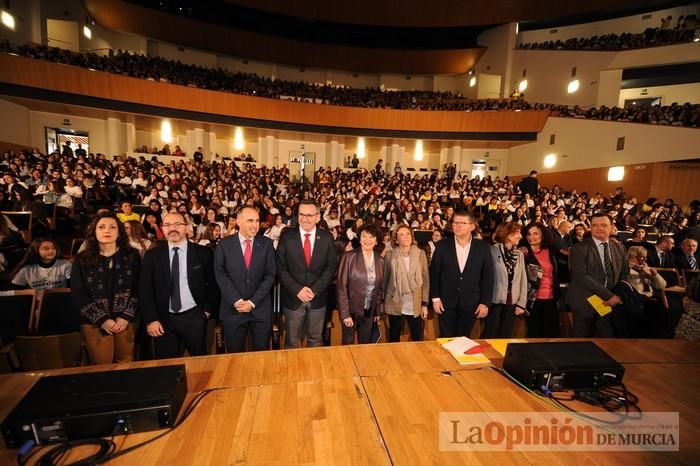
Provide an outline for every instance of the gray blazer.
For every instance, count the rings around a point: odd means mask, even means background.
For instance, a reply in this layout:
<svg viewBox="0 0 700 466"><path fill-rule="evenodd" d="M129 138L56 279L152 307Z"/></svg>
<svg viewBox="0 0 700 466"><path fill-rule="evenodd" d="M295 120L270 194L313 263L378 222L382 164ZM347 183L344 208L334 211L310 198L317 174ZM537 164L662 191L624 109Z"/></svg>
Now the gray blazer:
<svg viewBox="0 0 700 466"><path fill-rule="evenodd" d="M589 237L573 246L571 253L572 273L572 279L567 294L567 302L575 312L590 313L596 312L586 299L594 294L605 300L610 299L614 294L609 288L614 287L620 280L629 280L629 265L624 246L612 240L609 241L609 248L612 262L613 274L613 283L605 287L605 271L596 245L593 239Z"/></svg>
<svg viewBox="0 0 700 466"><path fill-rule="evenodd" d="M502 256L503 250L503 245L498 243L491 246L491 253L494 266L494 279L492 304L505 304L507 300L508 284L508 276L506 267ZM517 262L514 269L514 274L511 291L512 303L520 307L525 308L527 304L527 288L528 284L525 269L525 262L524 255L518 250L516 250L517 258Z"/></svg>

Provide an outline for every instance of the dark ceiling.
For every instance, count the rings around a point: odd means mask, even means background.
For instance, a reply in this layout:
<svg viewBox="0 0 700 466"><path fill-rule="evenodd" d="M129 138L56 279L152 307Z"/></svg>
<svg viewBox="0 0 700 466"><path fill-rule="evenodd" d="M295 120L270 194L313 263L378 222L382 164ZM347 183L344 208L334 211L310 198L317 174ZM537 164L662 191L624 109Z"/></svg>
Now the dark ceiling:
<svg viewBox="0 0 700 466"><path fill-rule="evenodd" d="M473 67L486 49L478 45L478 35L490 27L516 21L520 22L521 29L575 21L582 22L640 13L693 2L660 0L600 0L572 1L550 0L470 0L344 0L82 0L89 12L100 25L114 30L136 34L181 45L250 59L311 68L339 69L356 72L413 74L463 74Z"/></svg>

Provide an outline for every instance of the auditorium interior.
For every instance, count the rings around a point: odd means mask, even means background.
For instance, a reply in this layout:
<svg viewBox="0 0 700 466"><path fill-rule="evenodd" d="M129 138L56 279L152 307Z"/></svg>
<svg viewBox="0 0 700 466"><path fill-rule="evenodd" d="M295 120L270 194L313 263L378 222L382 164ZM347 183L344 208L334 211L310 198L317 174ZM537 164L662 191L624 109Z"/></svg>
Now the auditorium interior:
<svg viewBox="0 0 700 466"><path fill-rule="evenodd" d="M466 464L699 464L700 346L700 2L684 0L553 1L355 0L351 2L251 0L6 0L0 3L0 340L0 464ZM260 220L254 235L270 243L277 274L264 301L267 348L254 352L253 326L234 355L218 305L204 313L201 353L177 344L178 357L160 358L147 314L140 307L147 278L139 276L160 246L166 256L173 227L182 226L187 242L207 253L212 290L223 299L220 263L227 237L245 238L239 215L252 206ZM316 207L316 248L327 234L337 255L336 276L309 295L325 295L321 345L312 344L310 316L304 318L301 349L290 343L291 310L284 304L287 287L281 268L284 234L305 232L300 207ZM454 218L471 221L468 236L485 244L489 265L467 293L488 289L487 316L477 310L466 334L447 334L437 260L450 242L459 278L476 262L477 248L461 250L464 224ZM108 263L107 328L89 315L98 304L78 302L103 272L99 223L112 218L124 249L137 258L138 272ZM357 291L340 271L364 251L370 294L382 289L376 309L364 298L372 343L362 343L361 314L351 314L352 344L347 344L347 295ZM610 334L601 326L583 337L574 295L595 280L576 251L600 245L601 218L607 227L597 265L608 300L593 293L584 303L597 321L612 322ZM98 365L93 340L116 337L126 333L128 358ZM134 277L131 314L114 317L123 274ZM595 426L595 443L554 432L557 419L578 433ZM394 257L407 247L426 263L424 275L410 267ZM539 299L552 301L554 330L541 330ZM505 331L493 329L494 314L515 309ZM256 249L237 252L247 271L258 258ZM192 280L184 299L202 310ZM530 424L549 429L545 440L531 438ZM178 314L171 289L166 295L165 313ZM406 297L402 277L422 290ZM300 256L311 269L311 252L299 243ZM409 247L398 239L406 226L412 235ZM396 298L403 307L395 316L386 311ZM190 262L184 280L202 272ZM41 388L55 381L55 400ZM388 296L395 280L404 295ZM496 298L501 274L508 290ZM518 299L514 279L528 291ZM639 438L618 434L625 426ZM622 278L613 289L613 271Z"/></svg>

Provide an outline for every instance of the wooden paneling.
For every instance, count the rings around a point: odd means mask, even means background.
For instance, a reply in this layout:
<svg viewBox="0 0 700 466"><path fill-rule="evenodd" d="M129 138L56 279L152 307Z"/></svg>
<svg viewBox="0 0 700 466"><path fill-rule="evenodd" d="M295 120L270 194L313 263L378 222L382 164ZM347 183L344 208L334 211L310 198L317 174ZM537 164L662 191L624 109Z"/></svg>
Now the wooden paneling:
<svg viewBox="0 0 700 466"><path fill-rule="evenodd" d="M700 199L700 163L677 162L673 163L655 163L654 175L651 183L650 196L657 197L662 201L667 198L671 198L677 203L686 205L693 200Z"/></svg>
<svg viewBox="0 0 700 466"><path fill-rule="evenodd" d="M27 150L32 151L32 148L28 146L23 145L14 143L12 142L0 141L0 149L3 153L8 151L11 149L18 153L19 152L23 150Z"/></svg>
<svg viewBox="0 0 700 466"><path fill-rule="evenodd" d="M655 197L661 199L671 198L678 204L682 206L688 205L692 200L700 198L700 163L675 163L660 162L635 165L626 165L624 179L620 181L611 182L607 180L608 167L558 172L540 173L537 177L541 186L551 187L556 183L566 191L576 189L579 193L586 191L592 195L599 191L605 195L614 192L615 188L622 187L628 195L636 196L639 202L643 202L650 197ZM511 180L518 181L524 176L511 176Z"/></svg>
<svg viewBox="0 0 700 466"><path fill-rule="evenodd" d="M283 122L334 128L406 131L429 131L459 133L482 132L486 133L531 132L540 132L549 116L549 111L530 111L516 112L502 111L482 112L426 111L357 108L294 102L211 91L150 81L38 60L4 54L0 56L0 82L61 92L158 107L257 120Z"/></svg>

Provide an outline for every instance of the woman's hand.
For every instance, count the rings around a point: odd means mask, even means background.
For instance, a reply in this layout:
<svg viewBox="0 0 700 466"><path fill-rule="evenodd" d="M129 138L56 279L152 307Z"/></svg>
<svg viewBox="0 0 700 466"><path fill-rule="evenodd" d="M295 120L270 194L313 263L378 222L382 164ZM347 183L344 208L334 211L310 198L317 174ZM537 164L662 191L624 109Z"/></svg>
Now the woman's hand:
<svg viewBox="0 0 700 466"><path fill-rule="evenodd" d="M353 324L353 319L350 317L346 317L348 318L343 319L343 324L347 327L353 327L354 323Z"/></svg>
<svg viewBox="0 0 700 466"><path fill-rule="evenodd" d="M116 320L115 324L112 328L112 332L116 334L117 333L119 333L123 331L127 328L129 322L125 319L118 317Z"/></svg>
<svg viewBox="0 0 700 466"><path fill-rule="evenodd" d="M420 315L423 320L426 320L428 316L428 307L426 306L421 306L421 311Z"/></svg>
<svg viewBox="0 0 700 466"><path fill-rule="evenodd" d="M116 322L112 319L106 319L101 325L102 330L104 330L107 334L111 335L115 333L114 328L116 324Z"/></svg>

